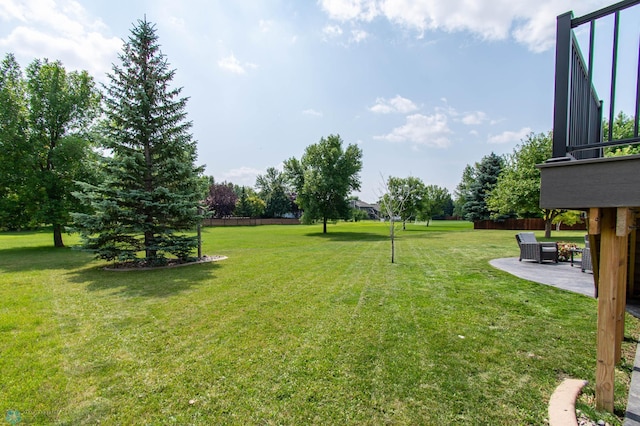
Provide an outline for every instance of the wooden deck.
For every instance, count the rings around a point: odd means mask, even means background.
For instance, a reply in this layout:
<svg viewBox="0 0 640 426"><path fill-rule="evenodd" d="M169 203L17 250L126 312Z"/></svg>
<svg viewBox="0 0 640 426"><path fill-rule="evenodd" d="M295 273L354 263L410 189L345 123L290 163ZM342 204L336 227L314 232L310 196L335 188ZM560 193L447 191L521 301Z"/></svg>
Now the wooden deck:
<svg viewBox="0 0 640 426"><path fill-rule="evenodd" d="M541 187L540 204L541 208L586 210L590 208L640 207L640 155L629 156L565 161L553 161L538 165L541 172Z"/></svg>

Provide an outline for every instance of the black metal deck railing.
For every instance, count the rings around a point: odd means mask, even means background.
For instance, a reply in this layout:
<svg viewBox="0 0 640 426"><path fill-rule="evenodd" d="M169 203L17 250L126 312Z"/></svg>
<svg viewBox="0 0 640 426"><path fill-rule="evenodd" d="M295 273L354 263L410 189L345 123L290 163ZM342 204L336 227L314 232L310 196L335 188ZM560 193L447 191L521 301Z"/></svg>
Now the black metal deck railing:
<svg viewBox="0 0 640 426"><path fill-rule="evenodd" d="M626 0L578 18L574 18L571 11L557 17L555 88L553 137L553 159L557 161L563 159L581 159L602 157L604 147L627 145L640 142L639 131L640 107L640 39L638 45L638 58L636 86L633 137L625 139L614 139L613 128L618 64L620 21L620 12L633 6L640 5L640 0ZM603 133L604 118L603 103L599 98L593 83L595 26L598 19L614 14L612 57L612 65L609 88L610 92L607 121L609 125L607 134ZM589 42L586 62L573 29L589 23Z"/></svg>

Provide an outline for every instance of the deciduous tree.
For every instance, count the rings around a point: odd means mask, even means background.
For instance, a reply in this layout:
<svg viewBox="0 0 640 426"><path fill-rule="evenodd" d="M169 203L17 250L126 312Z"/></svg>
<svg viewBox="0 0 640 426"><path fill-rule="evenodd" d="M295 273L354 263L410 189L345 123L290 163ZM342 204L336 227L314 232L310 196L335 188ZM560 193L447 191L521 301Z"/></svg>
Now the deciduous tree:
<svg viewBox="0 0 640 426"><path fill-rule="evenodd" d="M543 217L545 221L545 237L550 238L553 220L562 210L543 209L539 208L540 188L540 172L535 166L544 162L551 157L552 143L552 133L529 134L520 145L516 146L512 154L508 156L506 165L500 175L497 183L487 200L488 207L497 214L504 214L515 213L521 218L534 217Z"/></svg>
<svg viewBox="0 0 640 426"><path fill-rule="evenodd" d="M29 118L30 128L29 141L35 155L39 186L43 201L38 213L41 223L51 223L53 227L54 244L57 248L63 246L62 234L63 226L70 222L70 211L76 207L77 202L71 194L77 187L73 180L89 180L85 174L90 172L85 166L88 162L87 157L91 155L90 147L86 135L89 125L98 113L100 95L96 88L92 77L85 71L67 73L60 61L51 62L36 60L27 67L27 90L29 102Z"/></svg>
<svg viewBox="0 0 640 426"><path fill-rule="evenodd" d="M213 217L220 218L231 216L236 208L238 197L234 189L234 185L231 183L222 182L224 183L214 183L210 186L208 195L205 201L205 204L209 211L213 212Z"/></svg>
<svg viewBox="0 0 640 426"><path fill-rule="evenodd" d="M327 232L327 220L332 219L339 219L347 216L349 212L349 204L347 198L350 192L360 188L360 178L359 174L362 168L362 150L355 145L349 144L345 150L342 146L343 142L339 135L331 135L326 138L321 138L319 142L307 147L301 159L291 158L285 161L284 170L289 180L296 190L298 204L304 212L302 220L307 221L319 219L323 220L323 233Z"/></svg>
<svg viewBox="0 0 640 426"><path fill-rule="evenodd" d="M421 208L417 219L426 221L428 227L429 223L434 216L439 216L444 214L447 203L451 201L451 198L449 192L446 188L440 187L436 185L428 185L424 187Z"/></svg>
<svg viewBox="0 0 640 426"><path fill-rule="evenodd" d="M425 186L421 179L411 176L405 178L391 177L386 181L387 193L396 195L403 194L402 209L397 212L397 216L401 219L403 231L406 227L406 222L417 217L423 209L423 203L425 192Z"/></svg>
<svg viewBox="0 0 640 426"><path fill-rule="evenodd" d="M240 189L240 194L236 202L236 207L234 211L234 215L241 217L262 217L264 214L266 205L264 201L258 196L252 188L243 186Z"/></svg>
<svg viewBox="0 0 640 426"><path fill-rule="evenodd" d="M77 207L77 200L73 199L72 192L77 189L76 180L89 180L93 170L95 155L88 135L91 125L99 110L100 94L96 88L92 77L85 71L68 73L60 61L34 60L27 68L25 77L12 54L8 54L2 64L0 90L2 98L0 108L2 117L0 167L0 203L4 213L0 215L1 225L12 227L44 223L52 225L54 246L63 247L62 230L70 222L70 211Z"/></svg>
<svg viewBox="0 0 640 426"><path fill-rule="evenodd" d="M28 142L28 112L25 82L19 65L12 54L7 54L0 66L0 228L19 229L28 225L33 220L35 203L29 202L34 195L31 187L34 170L31 160L31 148Z"/></svg>
<svg viewBox="0 0 640 426"><path fill-rule="evenodd" d="M396 232L395 225L398 220L402 220L403 213L406 209L405 203L411 198L411 188L408 184L398 185L397 179L392 185L394 178L385 179L382 176L382 191L378 203L380 206L381 212L389 221L389 233L391 245L391 263L395 263L395 240Z"/></svg>
<svg viewBox="0 0 640 426"><path fill-rule="evenodd" d="M627 115L623 112L621 110L614 119L612 131L612 140L621 140L633 138L634 136L635 118ZM609 157L616 156L623 156L627 155L640 154L640 144L632 144L623 146L608 148L605 149L605 156ZM606 139L608 136L609 122L605 122L603 131Z"/></svg>
<svg viewBox="0 0 640 426"><path fill-rule="evenodd" d="M265 217L281 217L291 210L289 191L285 174L274 167L269 167L264 175L258 175L256 179L256 188L260 197L265 203L266 207L264 213Z"/></svg>

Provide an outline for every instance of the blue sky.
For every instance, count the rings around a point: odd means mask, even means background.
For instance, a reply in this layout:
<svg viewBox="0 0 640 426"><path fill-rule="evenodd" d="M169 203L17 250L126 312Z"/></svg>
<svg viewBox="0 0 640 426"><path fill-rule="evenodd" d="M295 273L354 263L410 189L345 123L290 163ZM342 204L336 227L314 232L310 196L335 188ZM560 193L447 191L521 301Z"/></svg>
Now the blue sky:
<svg viewBox="0 0 640 426"><path fill-rule="evenodd" d="M254 185L256 175L292 156L300 158L305 147L330 134L340 134L345 143L357 143L363 151L362 189L358 194L362 200L374 202L381 189L381 176L415 176L453 191L466 164L474 163L490 152L509 154L528 132L546 132L552 128L555 23L557 15L572 9L577 17L612 3L607 0L324 0L316 1L270 0L136 1L0 0L0 53L13 52L24 67L35 58L60 59L68 69L85 69L103 83L134 23L144 17L155 24L163 52L176 72L175 85L183 87L183 94L190 97L188 112L198 144L199 164L206 164L206 174L241 185ZM625 37L638 41L638 13L623 15L631 30ZM619 95L616 107L632 113L631 96ZM624 65L622 74L632 76L636 68ZM607 39L608 20L597 30Z"/></svg>

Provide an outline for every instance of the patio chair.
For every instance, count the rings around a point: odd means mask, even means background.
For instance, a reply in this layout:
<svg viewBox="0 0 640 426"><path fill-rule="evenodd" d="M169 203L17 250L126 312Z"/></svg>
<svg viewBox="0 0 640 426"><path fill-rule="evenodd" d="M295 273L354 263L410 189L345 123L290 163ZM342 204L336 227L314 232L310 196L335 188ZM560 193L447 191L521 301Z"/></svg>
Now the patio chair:
<svg viewBox="0 0 640 426"><path fill-rule="evenodd" d="M520 250L520 254L519 261L526 260L534 260L541 263L546 260L552 261L556 263L558 262L558 250L555 242L538 242L533 232L517 233L516 237Z"/></svg>

